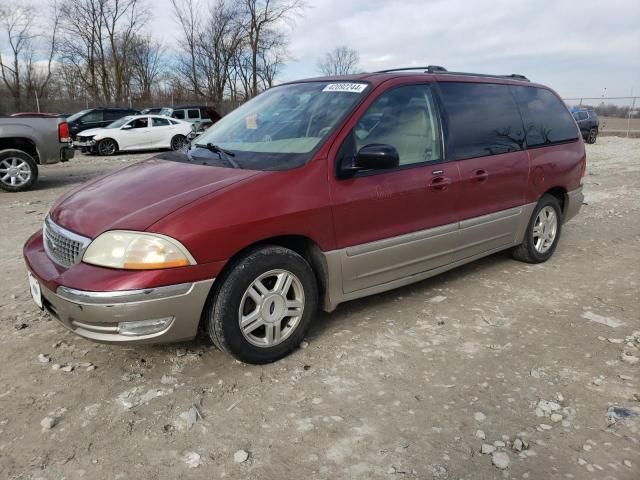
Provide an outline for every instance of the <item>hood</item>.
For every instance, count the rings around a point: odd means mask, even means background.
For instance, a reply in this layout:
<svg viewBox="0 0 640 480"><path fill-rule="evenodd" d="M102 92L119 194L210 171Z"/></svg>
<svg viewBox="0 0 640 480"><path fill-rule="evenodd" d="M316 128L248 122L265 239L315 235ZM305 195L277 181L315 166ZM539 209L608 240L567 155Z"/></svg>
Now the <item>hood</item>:
<svg viewBox="0 0 640 480"><path fill-rule="evenodd" d="M203 196L223 189L233 184L263 173L258 171L228 168L152 158L94 180L61 197L51 210L50 215L54 222L76 233L92 238L107 230L122 229L142 231L172 212L194 201Z"/></svg>
<svg viewBox="0 0 640 480"><path fill-rule="evenodd" d="M94 128L92 129L84 130L78 133L78 136L84 136L82 137L90 136L94 136L100 133L103 133L105 129L103 128Z"/></svg>

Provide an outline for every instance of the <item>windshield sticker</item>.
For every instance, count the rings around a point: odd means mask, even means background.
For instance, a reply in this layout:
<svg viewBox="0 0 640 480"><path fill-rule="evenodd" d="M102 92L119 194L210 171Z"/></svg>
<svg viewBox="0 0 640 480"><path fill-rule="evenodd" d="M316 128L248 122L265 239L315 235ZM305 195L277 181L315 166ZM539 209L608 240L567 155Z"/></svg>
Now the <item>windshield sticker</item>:
<svg viewBox="0 0 640 480"><path fill-rule="evenodd" d="M246 129L252 130L256 130L258 128L257 119L257 114L254 113L249 115L245 118Z"/></svg>
<svg viewBox="0 0 640 480"><path fill-rule="evenodd" d="M328 85L321 91L326 92L339 92L360 93L366 89L367 85L362 83L333 83Z"/></svg>

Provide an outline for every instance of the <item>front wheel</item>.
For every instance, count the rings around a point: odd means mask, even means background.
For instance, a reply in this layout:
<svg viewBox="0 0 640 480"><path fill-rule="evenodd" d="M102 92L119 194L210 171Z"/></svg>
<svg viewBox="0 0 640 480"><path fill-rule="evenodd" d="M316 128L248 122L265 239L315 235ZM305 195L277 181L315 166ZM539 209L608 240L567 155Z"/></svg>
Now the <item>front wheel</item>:
<svg viewBox="0 0 640 480"><path fill-rule="evenodd" d="M235 262L231 269L214 288L205 308L204 318L207 323L207 330L214 344L220 349L247 363L262 364L275 361L287 355L301 343L311 322L315 318L318 304L317 286L315 276L308 262L298 254L286 248L275 246L265 246L251 250Z"/></svg>
<svg viewBox="0 0 640 480"><path fill-rule="evenodd" d="M4 150L0 152L0 188L6 191L13 192L18 192L27 190L31 188L37 179L38 173L37 163L32 156L20 150Z"/></svg>
<svg viewBox="0 0 640 480"><path fill-rule="evenodd" d="M586 142L589 144L595 144L597 138L598 132L597 128L591 128L588 133Z"/></svg>
<svg viewBox="0 0 640 480"><path fill-rule="evenodd" d="M105 156L110 156L115 154L118 150L118 146L115 140L107 138L107 139L100 140L97 146L97 150L100 155Z"/></svg>
<svg viewBox="0 0 640 480"><path fill-rule="evenodd" d="M529 263L541 263L547 261L553 254L557 246L560 236L562 224L562 212L557 198L549 194L545 194L538 203L534 211L525 233L523 243L513 249L512 254L515 259Z"/></svg>

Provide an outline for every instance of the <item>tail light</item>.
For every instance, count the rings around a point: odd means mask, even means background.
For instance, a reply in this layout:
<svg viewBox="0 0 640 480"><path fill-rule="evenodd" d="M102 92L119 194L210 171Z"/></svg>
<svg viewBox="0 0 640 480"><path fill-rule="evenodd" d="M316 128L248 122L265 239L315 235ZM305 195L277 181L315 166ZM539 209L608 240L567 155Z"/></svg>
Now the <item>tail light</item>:
<svg viewBox="0 0 640 480"><path fill-rule="evenodd" d="M67 143L71 142L71 139L69 131L69 127L67 122L61 122L58 126L58 130L59 142L63 143Z"/></svg>

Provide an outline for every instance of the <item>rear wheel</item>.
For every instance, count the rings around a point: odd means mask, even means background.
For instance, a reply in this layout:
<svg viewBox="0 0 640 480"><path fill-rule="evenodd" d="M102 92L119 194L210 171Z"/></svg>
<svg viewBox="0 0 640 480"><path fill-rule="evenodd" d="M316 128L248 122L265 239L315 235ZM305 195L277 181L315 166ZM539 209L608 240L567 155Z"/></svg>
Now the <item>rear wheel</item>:
<svg viewBox="0 0 640 480"><path fill-rule="evenodd" d="M562 212L557 198L546 193L539 201L528 225L523 243L513 249L512 254L515 259L529 263L542 263L549 259L553 254L557 246L560 236L562 224Z"/></svg>
<svg viewBox="0 0 640 480"><path fill-rule="evenodd" d="M97 150L100 155L105 156L110 156L115 154L118 150L118 146L115 140L107 138L107 139L100 140L97 146Z"/></svg>
<svg viewBox="0 0 640 480"><path fill-rule="evenodd" d="M276 246L264 246L250 251L235 262L232 268L214 289L205 309L205 318L209 335L218 348L245 362L259 364L273 362L287 355L301 343L311 322L315 318L318 302L317 286L313 271L305 259L291 250Z"/></svg>
<svg viewBox="0 0 640 480"><path fill-rule="evenodd" d="M38 175L38 168L35 159L30 155L20 150L4 150L0 152L0 188L6 191L13 192L25 191L31 188L37 179Z"/></svg>
<svg viewBox="0 0 640 480"><path fill-rule="evenodd" d="M171 140L171 150L176 151L183 149L186 144L187 140L185 136L181 135L175 135Z"/></svg>
<svg viewBox="0 0 640 480"><path fill-rule="evenodd" d="M596 128L591 128L588 133L586 141L589 144L595 144L596 142L597 137L598 133L598 129Z"/></svg>

